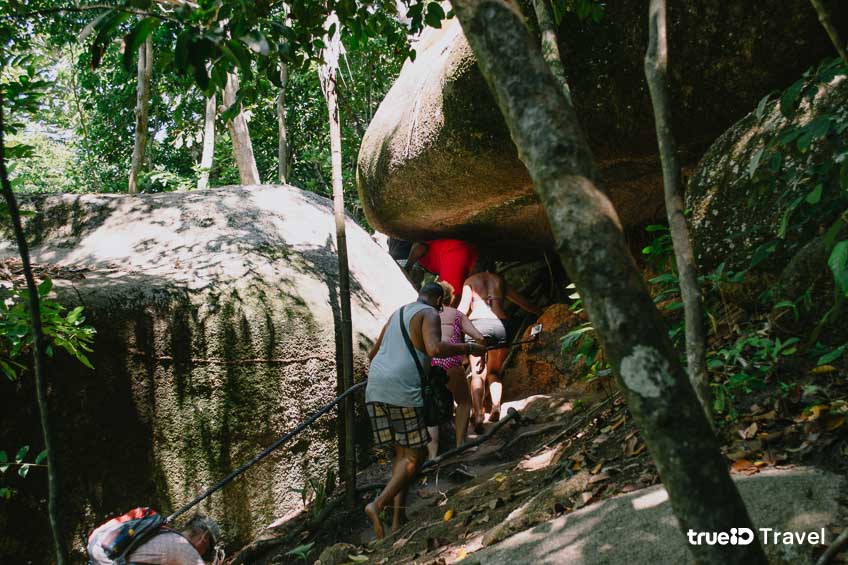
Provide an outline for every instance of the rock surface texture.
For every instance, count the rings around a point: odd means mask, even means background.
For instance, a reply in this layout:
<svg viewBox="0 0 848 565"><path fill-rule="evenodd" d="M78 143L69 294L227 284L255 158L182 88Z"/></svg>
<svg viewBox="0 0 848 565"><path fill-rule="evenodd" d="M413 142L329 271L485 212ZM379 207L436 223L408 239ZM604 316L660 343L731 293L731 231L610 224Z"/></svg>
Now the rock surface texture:
<svg viewBox="0 0 848 565"><path fill-rule="evenodd" d="M456 19L422 34L415 62L408 62L369 125L359 153L358 186L367 217L372 225L390 235L416 241L446 236L472 239L484 243L505 242L514 247L552 246L550 230L527 173ZM682 150L684 167L691 167L711 141L752 108L767 91L783 87L786 76L796 76L832 50L807 1L790 0L778 14L766 3L708 1L670 7L671 94L675 133ZM602 177L625 226L636 226L663 215L661 175L656 149L653 116L643 72L643 56L647 42L647 7L638 0L608 2L601 22L580 21L571 13L562 18L560 47L577 112L595 154ZM833 6L835 22L846 15L846 6Z"/></svg>
<svg viewBox="0 0 848 565"><path fill-rule="evenodd" d="M98 330L93 354L94 372L58 355L49 365L50 401L61 464L64 526L68 541L80 551L78 533L135 506L150 505L165 513L175 509L235 469L337 395L335 332L338 327L337 264L331 201L289 186L253 186L168 194L132 196L56 196L29 200L25 206L39 212L27 222L35 263L74 269L78 280L55 280L59 300L69 306L83 304L89 321ZM308 476L321 477L338 463L338 424L332 413L198 507L221 522L228 543L245 542L275 518L300 507L300 496L290 490L302 488ZM413 291L395 264L352 219L347 221L347 241L350 257L355 360L361 375L366 353L393 308L413 299ZM0 512L0 561L11 563L26 555L36 563L50 560L38 554L39 540L46 540L45 497L31 488L44 482L34 471L15 499ZM26 377L18 392L3 395L1 445L19 442L40 445L33 393ZM0 258L14 256L16 250L5 240L0 243Z"/></svg>
<svg viewBox="0 0 848 565"><path fill-rule="evenodd" d="M609 499L519 533L497 544L471 555L467 560L469 564L568 563L585 565L613 563L695 563L687 547L687 539L681 531L672 512L665 489L660 485ZM847 486L844 477L810 469L801 468L788 471L773 471L737 479L737 486L756 527L795 533L821 532L824 528L827 542L834 541L828 526L844 523L846 508L839 506L840 494ZM812 563L814 545L807 543L785 544L770 541L763 545L771 563L801 564Z"/></svg>

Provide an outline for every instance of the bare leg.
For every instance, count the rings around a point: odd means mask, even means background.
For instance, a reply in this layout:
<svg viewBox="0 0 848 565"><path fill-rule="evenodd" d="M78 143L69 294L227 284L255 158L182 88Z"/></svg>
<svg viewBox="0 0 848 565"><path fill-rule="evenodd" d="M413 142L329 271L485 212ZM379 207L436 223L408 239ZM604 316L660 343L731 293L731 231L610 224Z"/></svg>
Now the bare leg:
<svg viewBox="0 0 848 565"><path fill-rule="evenodd" d="M471 365L471 397L473 425L474 423L476 433L482 433L482 425L484 417L484 406L486 370L479 372L477 367L479 361L479 357L473 356L469 356L469 360Z"/></svg>
<svg viewBox="0 0 848 565"><path fill-rule="evenodd" d="M502 392L501 374L504 361L507 353L507 349L496 349L489 352L487 359L487 382L492 401L492 407L490 421L495 422L499 420L501 406Z"/></svg>
<svg viewBox="0 0 848 565"><path fill-rule="evenodd" d="M461 446L464 442L467 430L471 405L471 400L468 382L465 376L465 372L462 366L458 366L452 368L447 371L449 379L448 386L452 393L456 404L455 415L455 423L456 447Z"/></svg>
<svg viewBox="0 0 848 565"><path fill-rule="evenodd" d="M428 426L427 428L431 438L430 442L427 445L427 451L429 459L435 459L438 453L439 441L439 426Z"/></svg>
<svg viewBox="0 0 848 565"><path fill-rule="evenodd" d="M394 502L392 528L391 527L393 533L397 532L407 521L406 510L406 499L409 488L408 485L404 487L394 496Z"/></svg>
<svg viewBox="0 0 848 565"><path fill-rule="evenodd" d="M399 518L403 516L403 505L405 501L405 492L415 475L418 466L423 459L426 451L422 448L413 449L395 445L395 463L390 481L376 499L365 507L365 512L372 524L377 539L381 539L385 536L382 524L379 518L379 514L393 499L396 504L395 512ZM404 495L398 499L394 498L403 491Z"/></svg>

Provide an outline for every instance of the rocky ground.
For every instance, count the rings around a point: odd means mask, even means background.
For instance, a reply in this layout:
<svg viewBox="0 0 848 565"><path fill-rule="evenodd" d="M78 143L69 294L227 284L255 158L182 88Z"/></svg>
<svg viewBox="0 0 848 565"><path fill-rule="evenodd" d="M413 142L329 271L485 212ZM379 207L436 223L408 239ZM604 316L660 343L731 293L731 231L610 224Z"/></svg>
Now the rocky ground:
<svg viewBox="0 0 848 565"><path fill-rule="evenodd" d="M503 426L492 439L476 449L449 460L419 477L409 501L409 523L382 541L375 541L362 512L333 510L320 525L304 527L316 513L314 506L265 533L265 541L235 556L235 562L288 563L320 561L321 565L364 562L380 564L398 563L515 562L516 552L541 547L539 538L522 547L521 540L537 531L569 519L585 528L586 513L621 514L618 524L639 521L624 515L630 508L619 495L638 497L656 491L659 478L642 440L612 381L602 379L589 383L579 382L560 392L510 403L521 415L521 424ZM729 467L736 480L763 475L740 487L757 524L800 527L799 517L807 516L809 527L826 527L826 541L838 535L848 516L848 488L843 477L848 449L848 402L848 385L842 372L828 365L811 371L786 393L770 387L741 399L735 418L726 422L719 430ZM390 474L389 461L380 459L360 476L362 506ZM596 550L582 556L561 553L576 546L569 542L543 558L537 554L532 562L565 559L589 563L605 561ZM652 519L648 538L665 528L682 540L665 503L666 522ZM803 555L792 555L792 562L805 562L823 551L825 546L817 546ZM605 539L610 549L616 547L619 534ZM605 526L594 535L604 537L611 519L604 518ZM797 505L798 500L815 508L818 513ZM839 556L836 562L848 562L848 551ZM654 547L672 549L674 544L657 543ZM558 536L574 535L560 528ZM764 506L767 501L783 512Z"/></svg>

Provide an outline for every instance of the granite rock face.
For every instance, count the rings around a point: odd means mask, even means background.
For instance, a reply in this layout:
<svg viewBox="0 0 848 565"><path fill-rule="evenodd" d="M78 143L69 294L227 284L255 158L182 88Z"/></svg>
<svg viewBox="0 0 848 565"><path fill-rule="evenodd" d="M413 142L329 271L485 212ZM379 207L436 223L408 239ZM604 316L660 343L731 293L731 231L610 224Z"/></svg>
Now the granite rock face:
<svg viewBox="0 0 848 565"><path fill-rule="evenodd" d="M358 186L368 222L385 233L413 241L456 236L485 244L519 248L552 246L551 232L529 177L456 19L422 34L415 62L408 61L375 115L362 142L358 164ZM681 150L684 171L687 175L711 142L754 107L764 94L789 85L802 71L833 51L809 4L802 0L790 0L777 12L766 3L712 1L669 6L670 82L674 132ZM664 216L661 177L650 98L644 77L643 60L647 38L647 7L637 0L607 3L605 16L597 23L564 16L559 32L560 46L579 118L595 155L600 174L625 227L633 227ZM832 12L835 22L845 22L848 7L833 3Z"/></svg>
<svg viewBox="0 0 848 565"><path fill-rule="evenodd" d="M338 326L337 266L331 201L290 186L256 186L154 195L69 195L33 198L24 204L38 213L27 222L35 263L75 272L74 280L54 280L58 299L69 307L83 303L88 320L97 330L91 370L61 355L49 363L49 395L61 467L64 526L68 543L80 551L79 533L135 506L150 505L165 513L176 509L259 452L338 394L335 336ZM221 523L227 542L242 544L275 519L300 507L299 490L308 476L320 476L338 464L340 429L333 412L198 507ZM347 241L350 257L355 363L361 379L366 355L390 311L415 297L396 264L351 220L347 221ZM50 562L37 548L49 550L44 479L34 471L11 502L0 510L0 561L12 563L26 553L34 562ZM16 385L2 382L2 447L30 444L37 453L41 444L30 376ZM0 258L13 257L16 251L6 238L0 242Z"/></svg>

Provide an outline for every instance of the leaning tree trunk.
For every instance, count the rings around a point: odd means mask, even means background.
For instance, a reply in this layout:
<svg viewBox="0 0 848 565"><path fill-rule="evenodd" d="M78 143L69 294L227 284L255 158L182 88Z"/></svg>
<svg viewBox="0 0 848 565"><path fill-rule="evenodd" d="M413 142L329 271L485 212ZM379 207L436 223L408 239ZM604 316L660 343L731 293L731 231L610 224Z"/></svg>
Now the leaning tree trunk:
<svg viewBox="0 0 848 565"><path fill-rule="evenodd" d="M754 529L743 502L731 479L716 439L668 337L665 326L630 255L617 214L606 194L598 187L594 162L574 111L547 66L516 7L507 0L453 0L453 6L483 74L494 95L547 214L563 264L579 290L588 313L632 413L652 454L682 531L717 532L743 527ZM749 546L689 546L699 563L766 563L762 548L757 540Z"/></svg>
<svg viewBox="0 0 848 565"><path fill-rule="evenodd" d="M280 182L284 184L287 182L288 172L288 146L286 122L286 116L285 93L288 79L287 66L286 62L281 62L280 67L280 77L281 85L277 100L278 142L278 177Z"/></svg>
<svg viewBox="0 0 848 565"><path fill-rule="evenodd" d="M260 179L254 155L246 118L240 108L238 113L228 122L228 126L232 142L233 150L242 185L260 184ZM234 73L229 73L222 100L228 108L235 104L239 87L238 76Z"/></svg>
<svg viewBox="0 0 848 565"><path fill-rule="evenodd" d="M144 43L139 47L138 60L137 101L135 111L135 139L128 185L128 193L139 193L138 180L144 168L145 153L149 137L148 124L148 119L150 92L150 85L152 76L153 58L152 36L148 36Z"/></svg>
<svg viewBox="0 0 848 565"><path fill-rule="evenodd" d="M688 376L693 388L698 396L708 419L712 419L711 394L706 363L706 339L704 317L694 257L684 210L681 174L676 145L671 126L671 115L667 79L668 54L667 49L666 0L651 0L649 11L649 42L645 57L644 67L653 105L659 151L662 163L666 210L674 249L685 316L685 334Z"/></svg>
<svg viewBox="0 0 848 565"><path fill-rule="evenodd" d="M215 122L217 113L216 96L214 92L206 101L204 123L203 142L200 165L200 172L197 185L197 188L202 190L208 188L210 174L214 159L215 133Z"/></svg>
<svg viewBox="0 0 848 565"><path fill-rule="evenodd" d="M336 79L338 70L341 47L338 18L333 14L326 20L325 29L335 24L335 30L333 36L325 38L324 63L319 69L319 75L327 104L329 115L333 198L339 268L339 293L341 320L340 346L342 363L342 388L347 391L353 384L353 353L349 271L346 241L344 196L343 189L341 135ZM344 475L347 503L351 508L355 503L355 455L353 439L354 402L351 395L345 399L344 412Z"/></svg>
<svg viewBox="0 0 848 565"><path fill-rule="evenodd" d="M49 415L47 395L47 376L45 364L45 341L40 313L40 298L31 267L28 246L22 226L17 201L11 186L6 164L4 132L5 128L3 113L3 94L0 88L0 189L6 202L21 260L27 289L27 296L33 340L33 363L37 403L39 411L41 429L46 453L48 484L48 518L54 542L54 551L57 565L65 565L65 551L60 524L58 464L53 443L53 438Z"/></svg>
<svg viewBox="0 0 848 565"><path fill-rule="evenodd" d="M534 9L541 34L541 40L542 54L550 69L560 86L567 100L571 103L571 95L559 49L556 28L549 0L533 0Z"/></svg>
<svg viewBox="0 0 848 565"><path fill-rule="evenodd" d="M824 4L821 0L810 0L812 5L816 11L820 22L831 40L838 54L845 64L848 64L848 52L846 52L846 47L842 42L836 29L832 22L829 12Z"/></svg>

